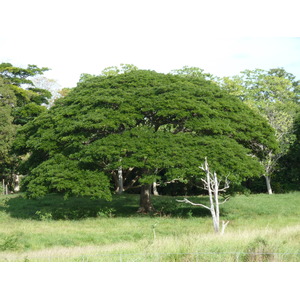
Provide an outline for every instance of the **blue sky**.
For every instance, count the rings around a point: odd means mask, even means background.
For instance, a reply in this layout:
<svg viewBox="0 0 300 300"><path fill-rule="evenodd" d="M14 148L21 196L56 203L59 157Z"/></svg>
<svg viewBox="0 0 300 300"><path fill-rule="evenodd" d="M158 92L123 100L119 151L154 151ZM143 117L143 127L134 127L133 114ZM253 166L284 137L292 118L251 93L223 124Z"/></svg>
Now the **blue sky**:
<svg viewBox="0 0 300 300"><path fill-rule="evenodd" d="M216 76L229 76L234 75L245 69L282 67L300 79L300 38L294 38L300 35L297 31L300 26L297 13L298 9L297 1L292 0L280 1L270 1L264 0L254 1L212 0L208 1L194 0L143 0L84 0L54 0L50 1L30 0L11 0L1 4L1 10L6 12L1 17L0 44L0 62L10 62L15 65L23 66L34 64L51 68L45 75L58 81L62 87L75 86L81 73L99 74L103 68L122 63L134 64L140 68L155 70L159 72L168 72L186 65L199 67Z"/></svg>

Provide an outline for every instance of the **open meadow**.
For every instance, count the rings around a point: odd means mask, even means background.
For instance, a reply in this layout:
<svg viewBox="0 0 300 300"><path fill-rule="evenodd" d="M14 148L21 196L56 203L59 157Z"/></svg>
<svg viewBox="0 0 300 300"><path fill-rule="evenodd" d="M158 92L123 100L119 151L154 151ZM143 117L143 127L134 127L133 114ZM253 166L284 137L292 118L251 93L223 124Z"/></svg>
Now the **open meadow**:
<svg viewBox="0 0 300 300"><path fill-rule="evenodd" d="M209 211L203 208L190 206L175 201L184 197L155 196L152 200L157 211L153 216L137 214L138 204L138 195L115 195L113 201L109 202L84 198L70 198L66 201L60 196L54 194L38 200L29 200L19 194L0 197L0 261L5 262L26 261L57 262L117 262L124 261L151 262L155 261L166 262L203 262L294 261L300 261L300 192L286 194L268 195L263 194L246 196L242 195L233 197L221 207L221 220L230 221L223 236L214 233ZM208 203L207 197L187 197L195 202Z"/></svg>

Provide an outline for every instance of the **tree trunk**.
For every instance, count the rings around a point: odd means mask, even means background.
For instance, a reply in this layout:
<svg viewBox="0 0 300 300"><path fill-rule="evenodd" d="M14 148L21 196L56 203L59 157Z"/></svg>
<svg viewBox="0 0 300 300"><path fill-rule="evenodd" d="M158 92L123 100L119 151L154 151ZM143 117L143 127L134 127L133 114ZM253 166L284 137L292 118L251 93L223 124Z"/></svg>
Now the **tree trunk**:
<svg viewBox="0 0 300 300"><path fill-rule="evenodd" d="M155 180L153 183L153 195L155 196L159 196L159 194L157 188L157 184Z"/></svg>
<svg viewBox="0 0 300 300"><path fill-rule="evenodd" d="M220 217L218 216L220 215L219 208L219 201L218 196L219 198L219 192L218 188L219 188L218 184L218 180L216 172L214 172L213 176L214 192L213 190L214 194L215 208L216 220L217 228L216 232L219 232Z"/></svg>
<svg viewBox="0 0 300 300"><path fill-rule="evenodd" d="M271 183L270 176L265 175L265 177L267 188L268 194L273 194L271 186Z"/></svg>
<svg viewBox="0 0 300 300"><path fill-rule="evenodd" d="M204 169L206 173L206 178L207 188L209 196L210 202L210 209L212 217L214 229L217 234L219 231L219 223L218 219L219 217L216 213L214 202L213 193L211 186L211 180L215 180L214 176L212 179L211 177L206 157L205 160Z"/></svg>
<svg viewBox="0 0 300 300"><path fill-rule="evenodd" d="M117 190L118 194L122 194L124 190L123 172L122 167L119 167L118 170L118 188Z"/></svg>
<svg viewBox="0 0 300 300"><path fill-rule="evenodd" d="M3 195L8 195L9 194L8 185L9 184L6 184L4 179L2 180L3 188Z"/></svg>
<svg viewBox="0 0 300 300"><path fill-rule="evenodd" d="M124 183L123 172L122 167L119 167L118 170L115 170L111 172L111 173L113 177L114 182L115 190L116 193L121 194L124 192Z"/></svg>
<svg viewBox="0 0 300 300"><path fill-rule="evenodd" d="M22 176L18 175L14 175L14 192L19 192L20 190L20 177Z"/></svg>
<svg viewBox="0 0 300 300"><path fill-rule="evenodd" d="M151 184L145 184L141 187L140 202L140 206L138 210L139 213L147 213L155 211L152 205L150 196L151 190Z"/></svg>

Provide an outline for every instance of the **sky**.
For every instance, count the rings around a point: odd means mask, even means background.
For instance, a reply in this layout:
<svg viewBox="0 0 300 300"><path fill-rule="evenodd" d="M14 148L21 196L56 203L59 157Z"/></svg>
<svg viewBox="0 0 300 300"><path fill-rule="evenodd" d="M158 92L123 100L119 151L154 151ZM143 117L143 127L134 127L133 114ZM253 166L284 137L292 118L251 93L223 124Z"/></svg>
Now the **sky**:
<svg viewBox="0 0 300 300"><path fill-rule="evenodd" d="M149 69L165 73L187 65L201 68L216 76L233 76L246 69L267 69L281 67L293 74L300 80L300 40L297 2L293 0L277 1L260 0L256 1L211 0L207 1L197 0L86 0L82 1L74 0L10 0L1 2L0 37L0 62L9 62L16 66L25 67L30 64L51 68L44 76L55 80L63 87L75 87L81 73L100 74L104 68L122 64L133 64L142 69Z"/></svg>

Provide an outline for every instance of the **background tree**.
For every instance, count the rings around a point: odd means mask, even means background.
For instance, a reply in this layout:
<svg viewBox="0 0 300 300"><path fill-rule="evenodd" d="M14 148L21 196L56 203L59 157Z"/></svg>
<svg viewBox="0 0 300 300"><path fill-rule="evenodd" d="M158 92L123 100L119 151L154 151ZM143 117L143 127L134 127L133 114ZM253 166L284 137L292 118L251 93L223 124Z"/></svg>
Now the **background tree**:
<svg viewBox="0 0 300 300"><path fill-rule="evenodd" d="M37 87L33 82L34 77L42 74L49 69L45 68L39 68L34 65L30 65L26 68L22 68L16 67L9 63L0 63L0 116L1 120L0 131L1 140L0 161L0 175L10 185L10 189L13 189L14 174L18 158L11 153L10 151L15 135L16 129L33 119L46 109L42 104L46 104L51 95L49 91Z"/></svg>
<svg viewBox="0 0 300 300"><path fill-rule="evenodd" d="M51 97L51 93L44 89L36 87L32 81L34 76L41 75L50 69L46 68L39 68L35 65L29 65L26 69L24 68L16 67L9 63L2 63L0 66L0 76L3 80L6 85L13 91L16 97L16 103L12 110L12 114L14 118L14 124L25 125L28 121L33 119L43 111L46 109L41 104L48 104L48 101Z"/></svg>
<svg viewBox="0 0 300 300"><path fill-rule="evenodd" d="M46 106L51 106L53 105L55 100L56 100L62 96L61 91L63 90L56 80L47 78L48 77L42 76L36 76L32 78L32 81L35 87L41 89L42 89L51 93L51 98L47 99L48 104L45 103Z"/></svg>
<svg viewBox="0 0 300 300"><path fill-rule="evenodd" d="M288 73L283 69L273 69L266 71L259 69L253 70L244 70L239 76L227 77L223 78L221 85L231 94L237 96L257 113L261 115L268 120L268 122L275 131L276 138L279 148L275 153L273 149L262 147L266 154L264 158L261 162L264 168L264 175L266 182L268 194L272 194L271 181L272 174L276 171L278 160L288 152L289 147L293 144L295 137L293 130L293 125L295 116L299 108L298 102L299 98L299 82L294 81L294 76Z"/></svg>
<svg viewBox="0 0 300 300"><path fill-rule="evenodd" d="M2 187L2 179L6 182L8 181L7 174L8 176L8 167L11 162L11 157L9 153L16 131L16 126L17 125L13 124L12 109L16 103L16 98L14 92L10 89L8 85L5 84L3 79L0 76L0 164L1 184Z"/></svg>
<svg viewBox="0 0 300 300"><path fill-rule="evenodd" d="M281 192L288 190L300 190L300 112L295 119L294 126L295 142L291 146L285 156L281 157L279 160L279 170L275 173L275 178L279 184L279 188Z"/></svg>
<svg viewBox="0 0 300 300"><path fill-rule="evenodd" d="M153 182L160 179L157 170L163 171L166 178L170 180L185 180L193 176L198 176L199 171L198 167L205 156L210 157L212 166L221 176L230 173L230 179L234 182L239 182L246 177L259 176L262 170L258 161L254 155L259 156L264 155L258 145L264 145L273 149L276 144L271 129L263 118L257 115L238 99L221 90L217 85L202 78L196 78L167 74L161 74L151 71L137 70L114 76L98 76L82 82L65 97L56 101L54 106L21 129L14 147L19 154L30 152L31 156L25 164L28 174L24 183L30 196L41 196L48 192L56 191L96 197L108 197L108 178L113 170L117 170L121 166L123 170L132 170L141 191L139 212L151 212L153 208L150 197L150 187ZM73 171L75 179L71 180ZM89 177L89 172L94 175Z"/></svg>

